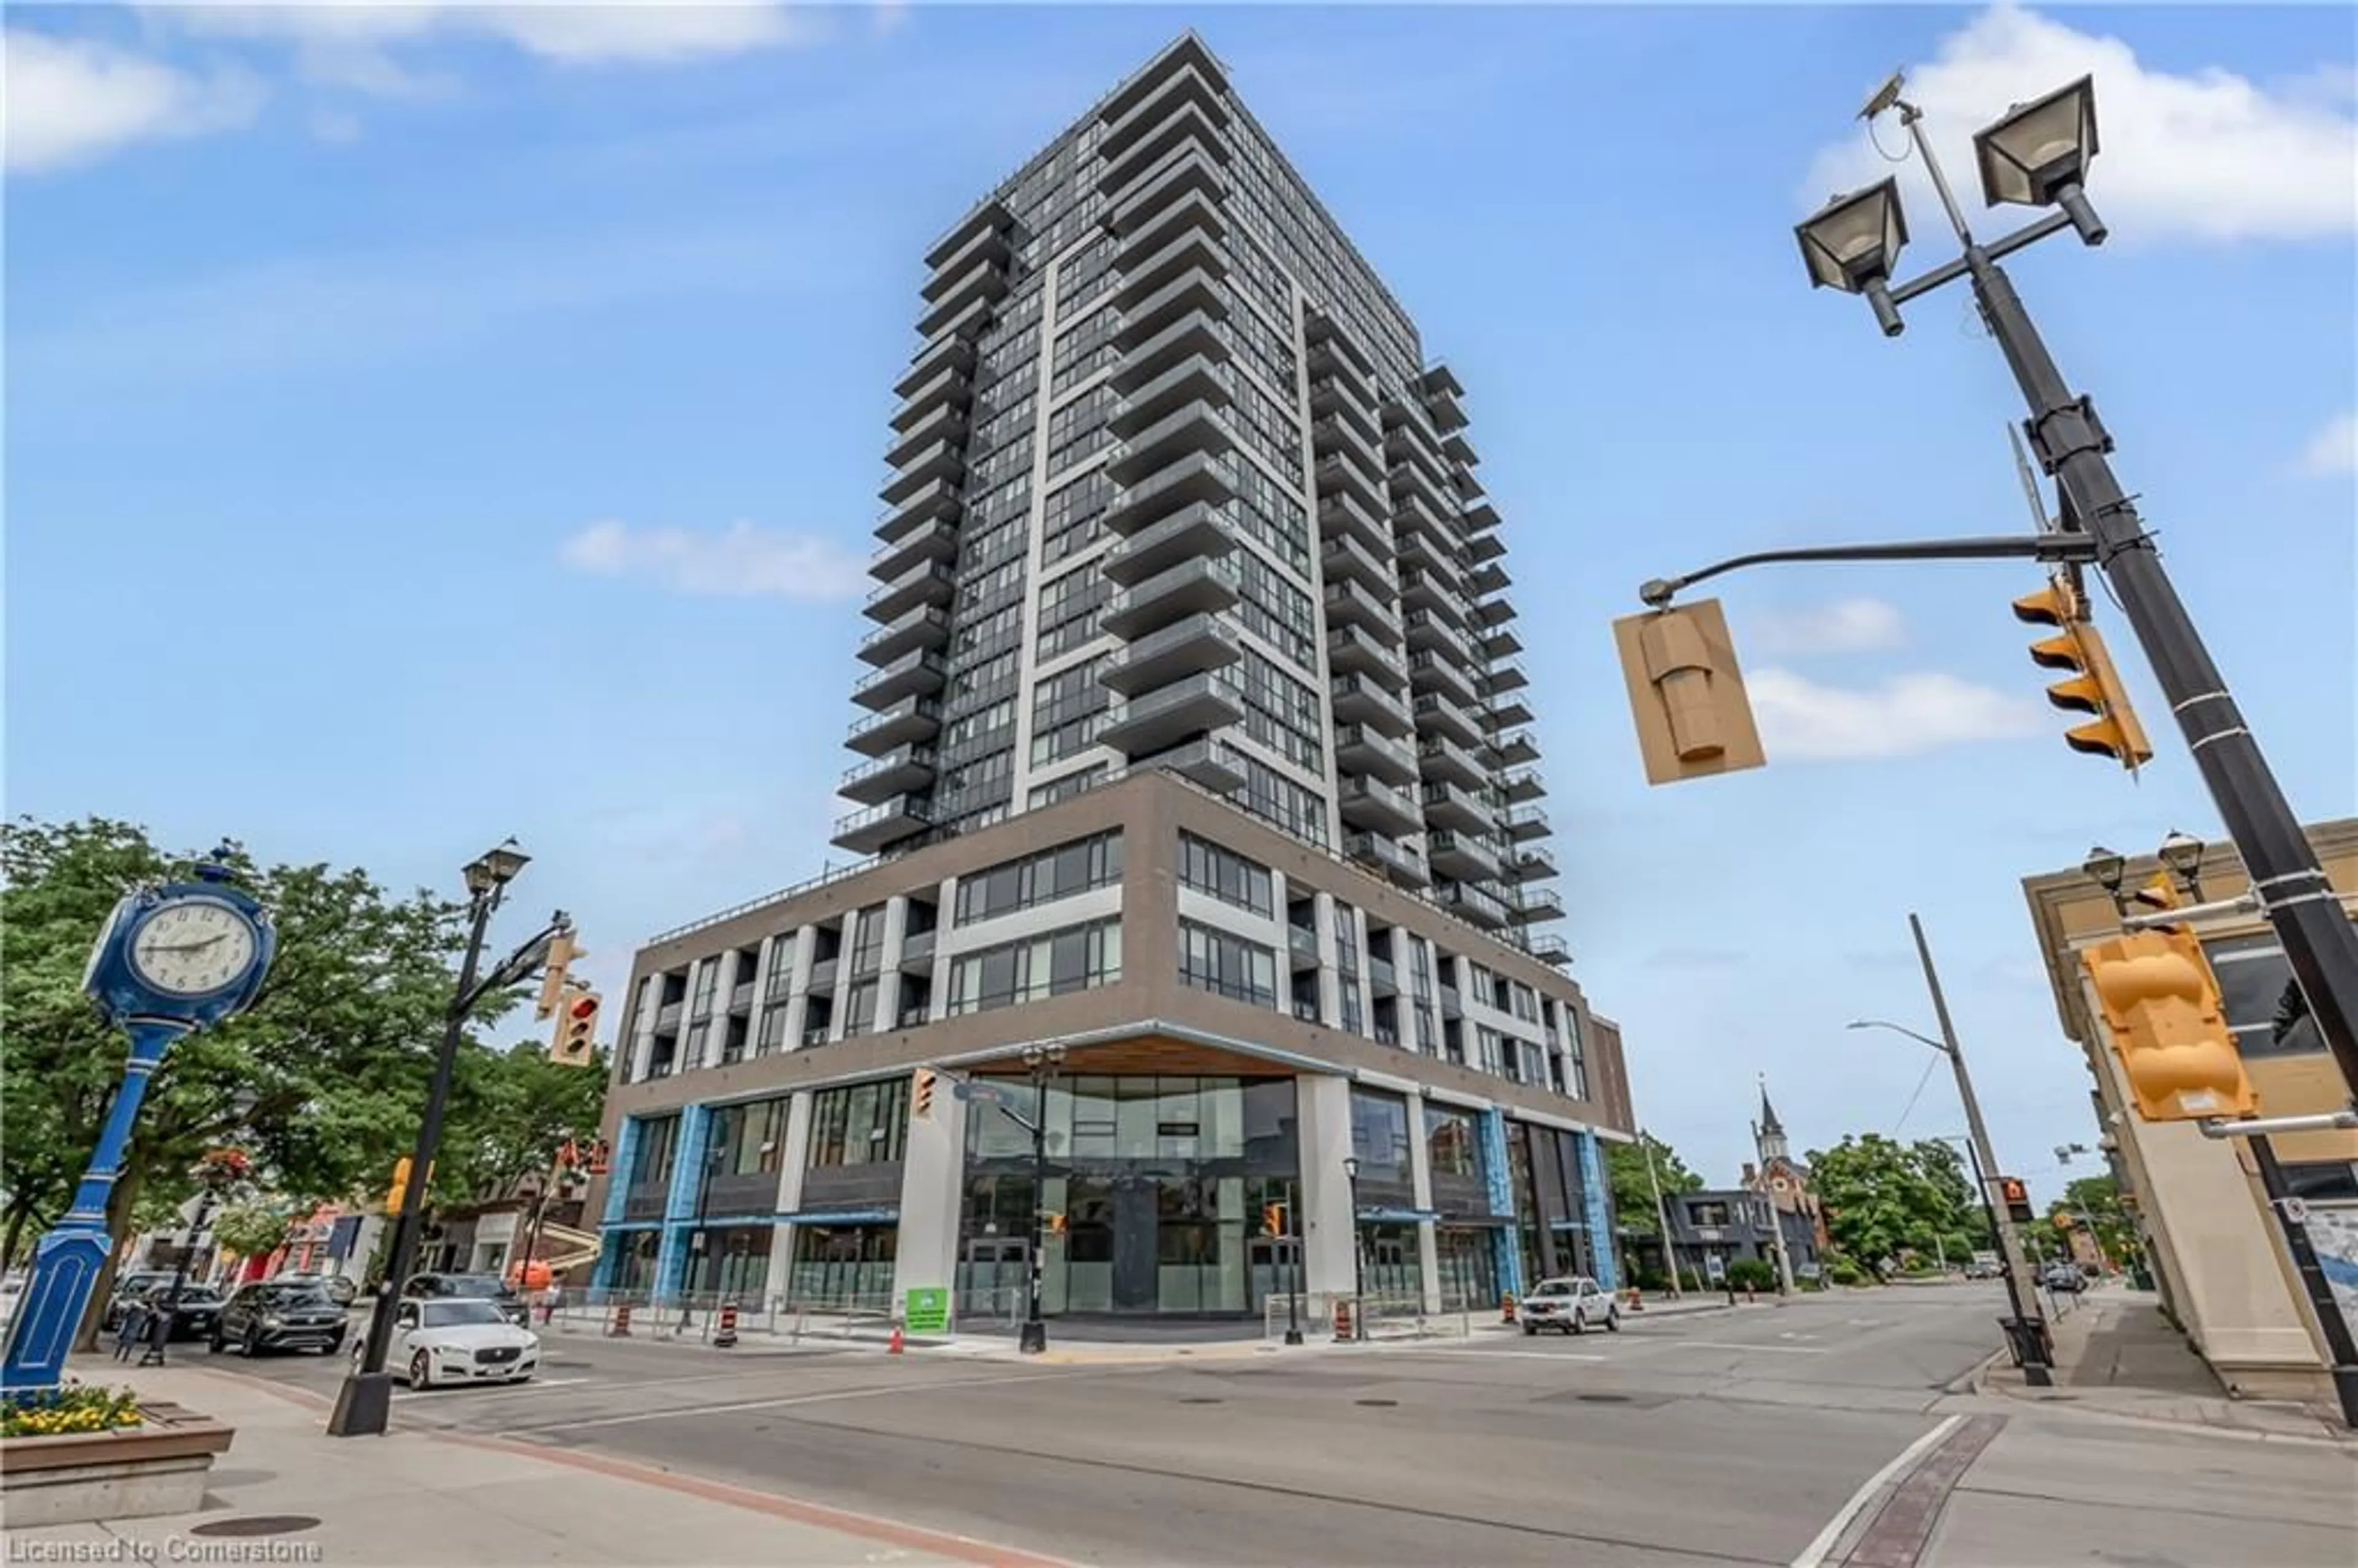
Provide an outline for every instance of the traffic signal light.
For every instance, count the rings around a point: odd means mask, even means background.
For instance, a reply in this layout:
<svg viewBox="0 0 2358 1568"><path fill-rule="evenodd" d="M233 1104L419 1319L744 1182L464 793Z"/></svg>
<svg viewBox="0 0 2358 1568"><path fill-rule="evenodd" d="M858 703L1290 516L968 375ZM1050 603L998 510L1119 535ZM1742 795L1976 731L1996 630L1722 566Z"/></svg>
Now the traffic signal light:
<svg viewBox="0 0 2358 1568"><path fill-rule="evenodd" d="M2013 601L2014 614L2024 622L2054 627L2060 633L2031 644L2031 661L2043 668L2075 671L2074 677L2048 687L2048 700L2058 708L2092 715L2095 721L2073 727L2065 735L2067 744L2078 752L2111 756L2132 772L2152 759L2153 752L2100 633L2089 622L2086 604L2068 581L2058 578L2048 589Z"/></svg>
<svg viewBox="0 0 2358 1568"><path fill-rule="evenodd" d="M551 1061L562 1065L583 1066L593 1065L596 1051L595 1032L601 1002L597 993L586 989L570 993L558 1009L558 1022L550 1048Z"/></svg>
<svg viewBox="0 0 2358 1568"><path fill-rule="evenodd" d="M609 1173L611 1162L611 1147L607 1140L600 1138L590 1147L585 1169L590 1175L603 1175Z"/></svg>
<svg viewBox="0 0 2358 1568"><path fill-rule="evenodd" d="M2149 1122L2250 1116L2258 1103L2223 1016L2220 989L2197 937L2184 928L2129 933L2084 949L2081 956L2140 1117Z"/></svg>
<svg viewBox="0 0 2358 1568"><path fill-rule="evenodd" d="M546 970L535 1007L535 1020L550 1019L570 985L569 970L572 964L582 956L570 931L561 931L551 939L546 960Z"/></svg>
<svg viewBox="0 0 2358 1568"><path fill-rule="evenodd" d="M1066 1216L1061 1212L1050 1212L1044 1217L1044 1229L1046 1235L1062 1238L1066 1234Z"/></svg>
<svg viewBox="0 0 2358 1568"><path fill-rule="evenodd" d="M2008 1219L2011 1223L2027 1225L2032 1223L2035 1217L2030 1203L2026 1184L2018 1178L2000 1177L1998 1182L2001 1197L2006 1206Z"/></svg>
<svg viewBox="0 0 2358 1568"><path fill-rule="evenodd" d="M2053 1218L2053 1226L2060 1231L2071 1231L2074 1227L2074 1222L2069 1214L2058 1214Z"/></svg>
<svg viewBox="0 0 2358 1568"><path fill-rule="evenodd" d="M1285 1206L1280 1202L1264 1205L1263 1217L1263 1232L1267 1237L1279 1238L1286 1235L1286 1217Z"/></svg>
<svg viewBox="0 0 2358 1568"><path fill-rule="evenodd" d="M402 1212L413 1167L412 1157L403 1156L396 1161L385 1205L385 1213L396 1216Z"/></svg>
<svg viewBox="0 0 2358 1568"><path fill-rule="evenodd" d="M1620 619L1613 626L1650 785L1758 767L1766 761L1719 600L1704 600Z"/></svg>
<svg viewBox="0 0 2358 1568"><path fill-rule="evenodd" d="M912 1094L912 1114L914 1119L930 1119L937 1075L931 1069L919 1069L914 1073Z"/></svg>

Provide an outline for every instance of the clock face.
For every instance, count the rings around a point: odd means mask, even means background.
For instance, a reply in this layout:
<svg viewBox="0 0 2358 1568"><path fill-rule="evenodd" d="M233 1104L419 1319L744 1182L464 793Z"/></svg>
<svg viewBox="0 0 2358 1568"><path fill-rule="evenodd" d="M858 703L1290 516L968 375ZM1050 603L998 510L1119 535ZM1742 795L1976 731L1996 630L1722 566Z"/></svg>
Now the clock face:
<svg viewBox="0 0 2358 1568"><path fill-rule="evenodd" d="M237 911L223 903L198 897L169 904L142 923L133 940L129 959L140 980L160 991L187 998L222 991L244 974L255 955L253 927Z"/></svg>

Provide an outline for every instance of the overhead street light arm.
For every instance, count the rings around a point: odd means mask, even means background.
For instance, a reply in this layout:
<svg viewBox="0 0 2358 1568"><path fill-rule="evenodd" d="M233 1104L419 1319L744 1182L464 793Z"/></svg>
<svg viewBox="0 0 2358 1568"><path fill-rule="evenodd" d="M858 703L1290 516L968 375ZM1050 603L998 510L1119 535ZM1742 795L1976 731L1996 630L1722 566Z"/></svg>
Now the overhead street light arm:
<svg viewBox="0 0 2358 1568"><path fill-rule="evenodd" d="M573 930L571 917L563 911L557 911L550 925L517 948L460 1001L461 1016L471 1015L482 999L495 992L517 985L546 966L551 946L557 937Z"/></svg>
<svg viewBox="0 0 2358 1568"><path fill-rule="evenodd" d="M1801 562L2029 558L2050 563L2089 564L2096 559L2094 542L2086 535L2066 532L2027 535L2001 535L1782 549L1744 554L1674 578L1650 579L1640 587L1639 599L1651 609L1666 609L1679 591L1719 575L1756 565Z"/></svg>
<svg viewBox="0 0 2358 1568"><path fill-rule="evenodd" d="M2059 210L2007 236L1982 247L1984 255L1994 261L2061 231L2074 226L2071 215ZM1907 302L1971 274L1970 260L1961 255L1889 290L1889 297L1894 305Z"/></svg>
<svg viewBox="0 0 2358 1568"><path fill-rule="evenodd" d="M1930 1047L1944 1055L1952 1054L1949 1046L1942 1042L1913 1030L1887 1021L1877 1020L1856 1020L1846 1024L1845 1028L1854 1030L1876 1028L1899 1033Z"/></svg>

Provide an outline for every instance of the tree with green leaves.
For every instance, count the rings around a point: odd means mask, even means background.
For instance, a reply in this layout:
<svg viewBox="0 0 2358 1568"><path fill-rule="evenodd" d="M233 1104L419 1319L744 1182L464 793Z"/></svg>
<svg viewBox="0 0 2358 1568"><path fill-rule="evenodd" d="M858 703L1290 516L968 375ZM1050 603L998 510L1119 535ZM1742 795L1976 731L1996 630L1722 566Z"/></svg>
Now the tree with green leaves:
<svg viewBox="0 0 2358 1568"><path fill-rule="evenodd" d="M297 1218L291 1207L284 1203L257 1199L231 1206L214 1216L210 1226L217 1251L244 1258L266 1256L286 1244Z"/></svg>
<svg viewBox="0 0 2358 1568"><path fill-rule="evenodd" d="M1872 1133L1844 1137L1835 1148L1808 1153L1830 1237L1837 1250L1860 1267L1882 1274L1885 1261L1913 1253L1928 1260L1941 1255L1955 1260L1987 1244L1970 1184L1955 1150L1943 1141L1929 1140L1909 1144Z"/></svg>
<svg viewBox="0 0 2358 1568"><path fill-rule="evenodd" d="M1663 1197L1703 1189L1704 1180L1686 1166L1673 1148L1642 1129L1636 1142L1606 1144L1606 1161L1617 1226L1629 1233L1653 1236L1660 1230L1653 1179L1658 1173ZM1650 1173L1648 1162L1650 1151L1654 1165Z"/></svg>
<svg viewBox="0 0 2358 1568"><path fill-rule="evenodd" d="M527 1041L501 1049L471 1049L460 1054L455 1072L449 1119L436 1163L428 1202L456 1204L486 1201L513 1194L525 1177L548 1170L557 1147L568 1141L592 1139L600 1127L608 1078L603 1054L589 1066L570 1066L551 1060L544 1042Z"/></svg>
<svg viewBox="0 0 2358 1568"><path fill-rule="evenodd" d="M362 871L318 865L259 867L234 843L224 857L233 874L272 912L280 941L272 971L253 1009L224 1025L176 1043L154 1078L107 1210L118 1249L139 1213L188 1197L193 1161L206 1147L233 1138L252 1152L282 1196L297 1205L376 1191L413 1139L454 985L464 911L426 891L395 900ZM134 885L186 875L197 856L166 854L133 824L95 818L59 825L26 820L0 825L0 919L8 933L8 959L0 985L8 1026L0 1039L0 1091L8 1135L0 1155L7 1237L52 1224L68 1202L122 1073L126 1042L94 1010L79 988L88 954L115 901ZM507 992L487 998L480 1017L492 1020L519 999Z"/></svg>

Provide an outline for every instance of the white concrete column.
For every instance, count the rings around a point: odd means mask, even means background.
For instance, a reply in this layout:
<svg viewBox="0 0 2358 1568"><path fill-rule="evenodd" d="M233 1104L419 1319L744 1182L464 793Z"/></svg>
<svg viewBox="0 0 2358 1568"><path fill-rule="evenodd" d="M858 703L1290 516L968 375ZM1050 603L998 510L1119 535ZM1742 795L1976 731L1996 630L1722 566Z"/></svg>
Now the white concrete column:
<svg viewBox="0 0 2358 1568"><path fill-rule="evenodd" d="M767 989L769 977L775 964L776 941L770 937L765 937L758 944L752 979L752 990L747 1022L747 1040L745 1054L749 1059L761 1053L761 1032L768 1011Z"/></svg>
<svg viewBox="0 0 2358 1568"><path fill-rule="evenodd" d="M1318 956L1318 989L1320 1021L1329 1027L1340 1026L1340 979L1338 971L1337 947L1346 937L1337 929L1336 904L1331 894L1320 891L1314 894L1314 919Z"/></svg>
<svg viewBox="0 0 2358 1568"><path fill-rule="evenodd" d="M642 979L639 1001L633 1012L633 1037L630 1044L627 1081L636 1082L644 1078L651 1065L653 1043L662 991L662 975L654 973Z"/></svg>
<svg viewBox="0 0 2358 1568"><path fill-rule="evenodd" d="M1424 1124L1425 1099L1421 1092L1411 1091L1405 1096L1411 1140L1412 1205L1422 1212L1433 1209L1429 1149ZM1427 1219L1417 1226L1420 1273L1425 1312L1437 1314L1442 1309L1435 1224Z"/></svg>
<svg viewBox="0 0 2358 1568"><path fill-rule="evenodd" d="M808 992L817 941L816 927L806 925L794 933L787 1008L788 1013L784 1048L789 1051L801 1049L807 1024Z"/></svg>
<svg viewBox="0 0 2358 1568"><path fill-rule="evenodd" d="M800 1208L804 1173L806 1166L813 1110L813 1091L802 1090L791 1095L781 1160L776 1211L781 1215L795 1213ZM773 1306L786 1295L796 1227L783 1224L774 1227L764 1296Z"/></svg>
<svg viewBox="0 0 2358 1568"><path fill-rule="evenodd" d="M937 1021L946 1017L950 991L951 955L948 950L953 929L958 878L946 878L938 886L933 967L930 984L929 1020Z"/></svg>
<svg viewBox="0 0 2358 1568"><path fill-rule="evenodd" d="M889 897L885 909L876 1018L869 1025L874 1032L888 1032L898 1027L902 979L899 968L903 954L908 921L909 900L904 894Z"/></svg>
<svg viewBox="0 0 2358 1568"><path fill-rule="evenodd" d="M963 1194L964 1148L968 1120L965 1103L939 1092L930 1116L911 1118L906 1142L894 1281L895 1312L910 1289L936 1286L954 1289Z"/></svg>
<svg viewBox="0 0 2358 1568"><path fill-rule="evenodd" d="M1348 1080L1336 1075L1300 1075L1296 1080L1303 1259L1304 1290L1311 1294L1349 1294L1355 1283L1356 1229L1349 1187L1343 1162L1352 1152Z"/></svg>
<svg viewBox="0 0 2358 1568"><path fill-rule="evenodd" d="M716 1066L720 1063L729 1026L729 1011L740 960L738 949L730 947L710 961L717 968L713 1009L709 1016L704 1059L698 1065L708 1067Z"/></svg>
<svg viewBox="0 0 2358 1568"><path fill-rule="evenodd" d="M1353 972L1357 979L1359 996L1359 1022L1357 1032L1362 1038L1373 1038L1373 984L1370 968L1371 950L1366 936L1366 915L1364 910L1352 906L1347 919L1338 917L1336 935L1338 951L1347 944L1353 958ZM1338 972L1341 966L1338 955Z"/></svg>

